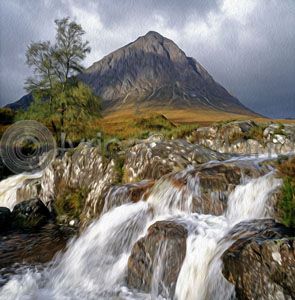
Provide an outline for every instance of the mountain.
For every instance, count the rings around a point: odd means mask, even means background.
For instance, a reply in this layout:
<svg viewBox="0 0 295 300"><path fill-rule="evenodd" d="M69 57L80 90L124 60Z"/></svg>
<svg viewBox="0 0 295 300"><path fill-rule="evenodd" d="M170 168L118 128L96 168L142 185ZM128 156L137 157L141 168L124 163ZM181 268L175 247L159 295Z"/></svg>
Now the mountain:
<svg viewBox="0 0 295 300"><path fill-rule="evenodd" d="M30 93L23 96L18 100L16 102L10 103L5 106L6 107L13 109L13 110L26 109L28 108L33 100L33 97L31 93Z"/></svg>
<svg viewBox="0 0 295 300"><path fill-rule="evenodd" d="M111 110L118 110L124 108L156 108L161 107L193 109L209 109L228 112L246 114L255 114L241 104L238 99L232 96L229 92L213 79L203 66L193 58L189 57L171 40L166 38L154 31L151 31L131 43L111 53L95 63L78 76L80 80L91 86L96 94L102 97L103 107L106 111ZM21 102L17 102L9 106L13 108Z"/></svg>
<svg viewBox="0 0 295 300"><path fill-rule="evenodd" d="M94 64L78 77L91 86L97 94L103 98L104 107L114 109L132 104L141 107L167 106L181 108L209 108L221 110L229 112L246 113L252 113L246 108L224 88L214 80L204 67L193 58L187 56L173 41L166 38L156 32L150 31L144 36L140 37L135 41L113 52Z"/></svg>

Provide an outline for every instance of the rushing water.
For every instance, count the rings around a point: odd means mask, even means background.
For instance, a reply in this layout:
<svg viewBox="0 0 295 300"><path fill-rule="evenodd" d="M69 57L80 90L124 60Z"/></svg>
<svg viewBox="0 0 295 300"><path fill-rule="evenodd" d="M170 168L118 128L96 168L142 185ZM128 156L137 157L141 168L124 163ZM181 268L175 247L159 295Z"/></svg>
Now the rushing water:
<svg viewBox="0 0 295 300"><path fill-rule="evenodd" d="M200 195L198 179L190 179L183 189L176 188L167 180L160 180L154 187L147 200L134 203L122 204L116 200L117 207L105 212L99 219L91 224L79 238L72 240L66 252L56 257L50 267L42 271L35 271L29 268L26 272L13 276L0 290L0 300L31 299L41 300L52 299L164 299L169 295L168 289L162 282L163 271L165 267L165 242L160 245L154 263L155 267L152 279L152 287L149 295L128 289L126 285L127 262L134 244L138 239L145 235L149 226L159 220L173 220L184 225L188 231L186 255L176 283L175 298L181 300L200 299L230 299L233 293L233 286L225 280L221 273L221 262L220 257L230 244L229 240L225 238L234 225L244 220L267 217L266 202L270 194L281 182L270 173L257 179L253 179L236 187L229 197L227 210L222 216L216 216L192 213L192 198ZM8 180L20 180L19 176ZM2 197L2 202L11 204L11 200L4 202ZM6 190L5 195L11 195Z"/></svg>
<svg viewBox="0 0 295 300"><path fill-rule="evenodd" d="M0 182L0 206L4 207L8 207L11 211L17 202L17 190L21 187L22 187L25 181L28 180L37 179L41 177L42 173L43 172L38 172L33 174L29 174L25 173L12 176Z"/></svg>

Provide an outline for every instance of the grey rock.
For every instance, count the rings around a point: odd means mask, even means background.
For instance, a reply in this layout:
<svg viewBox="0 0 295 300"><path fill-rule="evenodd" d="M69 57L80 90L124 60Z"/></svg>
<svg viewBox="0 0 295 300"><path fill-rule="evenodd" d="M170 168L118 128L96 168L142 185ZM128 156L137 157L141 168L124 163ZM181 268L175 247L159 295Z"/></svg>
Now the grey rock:
<svg viewBox="0 0 295 300"><path fill-rule="evenodd" d="M202 127L193 132L189 139L191 142L206 146L211 149L222 153L251 154L253 155L258 154L284 154L292 152L295 150L295 124L257 124L252 121L236 121L218 125L213 125L210 127Z"/></svg>
<svg viewBox="0 0 295 300"><path fill-rule="evenodd" d="M229 281L235 285L237 299L294 299L295 295L294 287L295 283L295 229L288 228L271 220L255 220L253 221L240 223L231 232L233 238L237 240L222 256L223 264L223 274Z"/></svg>
<svg viewBox="0 0 295 300"><path fill-rule="evenodd" d="M157 289L159 294L165 297L165 298L172 297L174 293L178 275L180 271L186 252L186 245L187 231L182 225L169 221L158 221L149 227L147 235L139 240L133 247L131 254L128 261L128 271L127 280L128 286L145 292L150 292L154 289ZM165 268L161 278L156 278L158 274L161 263Z"/></svg>
<svg viewBox="0 0 295 300"><path fill-rule="evenodd" d="M174 171L179 171L184 169L189 165L193 166L213 160L224 160L230 157L211 150L199 145L194 145L189 143L184 140L174 140L172 141L164 141L142 142L129 149L126 153L126 158L124 168L124 182L132 182L145 179L159 179L164 175Z"/></svg>
<svg viewBox="0 0 295 300"><path fill-rule="evenodd" d="M57 158L45 169L41 179L41 189L39 196L46 205L51 209L52 209L55 199L68 190L79 190L83 189L88 191L85 201L85 205L81 217L82 221L86 224L92 218L100 215L104 205L104 200L111 186L118 181L118 172L117 172L114 160L106 159L102 156L99 147L95 147L85 144L78 145L78 147L67 152L62 156Z"/></svg>

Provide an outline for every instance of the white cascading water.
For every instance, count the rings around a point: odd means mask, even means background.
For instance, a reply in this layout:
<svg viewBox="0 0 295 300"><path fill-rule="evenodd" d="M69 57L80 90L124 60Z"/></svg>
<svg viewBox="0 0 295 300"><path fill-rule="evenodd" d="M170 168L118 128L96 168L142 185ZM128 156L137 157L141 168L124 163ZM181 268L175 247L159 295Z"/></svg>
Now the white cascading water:
<svg viewBox="0 0 295 300"><path fill-rule="evenodd" d="M176 289L176 293L177 299L195 300L208 299L229 299L233 291L233 287L226 281L221 273L221 262L219 258L224 251L230 246L230 242L226 242L220 243L233 226L241 222L241 221L266 217L266 201L269 199L270 193L280 185L280 180L274 178L271 173L257 179L253 179L246 184L240 185L231 193L229 197L227 210L223 216L200 215L195 221L195 226L189 226L189 235L187 241L187 253L178 278Z"/></svg>
<svg viewBox="0 0 295 300"><path fill-rule="evenodd" d="M126 286L127 262L134 244L137 240L145 235L149 226L159 220L173 220L182 224L187 228L188 232L186 255L178 277L175 293L175 298L180 300L201 299L230 299L233 292L233 286L225 280L221 273L221 261L220 257L230 244L230 240L224 239L233 226L243 220L266 217L266 202L273 190L282 183L273 177L272 173L240 185L232 192L229 198L227 211L221 216L215 216L192 213L191 208L192 198L199 195L199 185L198 180L188 180L188 184L182 190L173 186L169 181L164 180L159 182L154 188L147 201L123 204L108 211L91 225L87 229L80 237L70 243L67 251L55 258L53 265L40 272L28 269L27 273L13 276L0 290L0 300L54 299L165 299L169 293L162 284L162 278L165 256L165 242L159 247L157 256L154 262L157 266L152 277L152 289L148 295L137 291L129 290Z"/></svg>
<svg viewBox="0 0 295 300"><path fill-rule="evenodd" d="M0 207L8 207L11 211L15 205L16 203L17 205L17 190L21 187L22 187L24 183L26 180L37 179L41 177L42 173L43 172L39 172L32 174L24 173L12 176L0 182Z"/></svg>

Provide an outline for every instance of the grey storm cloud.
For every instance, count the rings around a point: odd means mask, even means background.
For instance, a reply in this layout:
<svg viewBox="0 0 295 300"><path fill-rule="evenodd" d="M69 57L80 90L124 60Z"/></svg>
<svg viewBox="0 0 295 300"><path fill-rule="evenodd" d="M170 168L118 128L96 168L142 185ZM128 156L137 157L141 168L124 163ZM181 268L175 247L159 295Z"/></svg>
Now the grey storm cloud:
<svg viewBox="0 0 295 300"><path fill-rule="evenodd" d="M295 1L291 0L209 0L141 0L100 0L96 1L68 0L12 0L8 1L0 1L0 103L2 105L16 100L24 94L23 84L30 71L25 64L25 49L31 41L54 39L54 19L69 16L79 22L87 32L86 37L90 42L92 50L85 63L87 67L110 52L132 41L149 31L154 30L175 41L188 55L197 59L211 74L219 82L246 105L258 112L271 117L295 117Z"/></svg>

